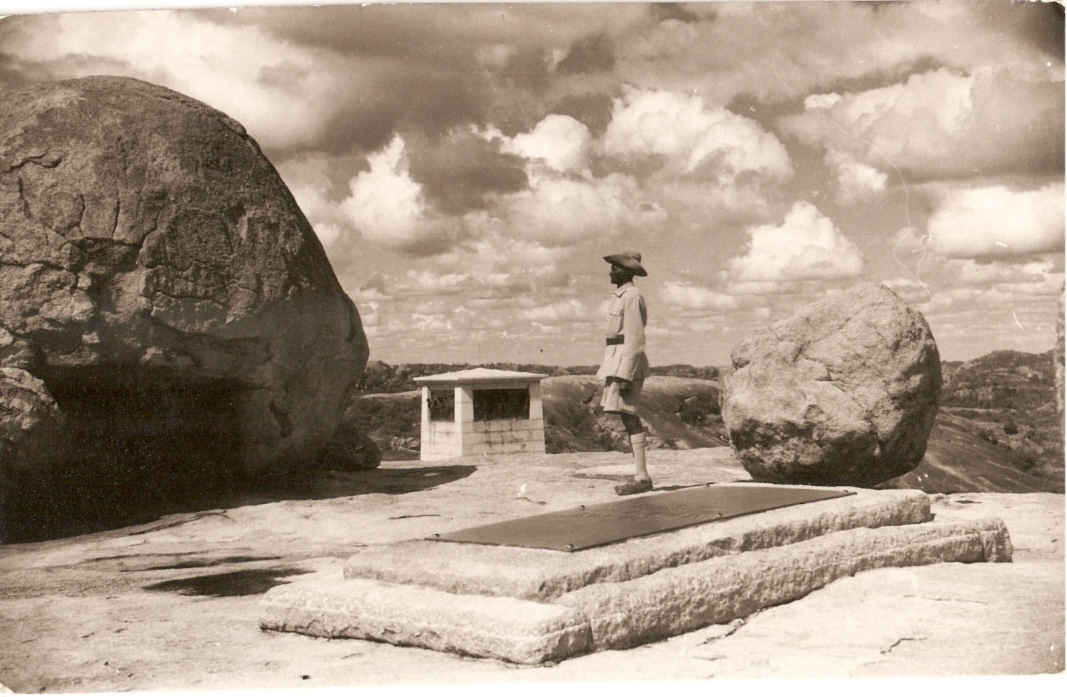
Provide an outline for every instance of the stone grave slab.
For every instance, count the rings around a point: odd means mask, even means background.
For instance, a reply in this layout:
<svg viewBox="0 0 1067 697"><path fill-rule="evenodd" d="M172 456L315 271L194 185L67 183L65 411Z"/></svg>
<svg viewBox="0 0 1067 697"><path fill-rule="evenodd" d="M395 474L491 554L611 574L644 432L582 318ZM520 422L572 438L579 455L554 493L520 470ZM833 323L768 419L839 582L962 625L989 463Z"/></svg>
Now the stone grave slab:
<svg viewBox="0 0 1067 697"><path fill-rule="evenodd" d="M435 533L430 539L436 541L540 548L571 552L609 544L633 538L769 510L851 495L849 489L811 486L768 486L756 484L741 484L732 486L695 486L673 491L635 497L510 520L443 533Z"/></svg>
<svg viewBox="0 0 1067 697"><path fill-rule="evenodd" d="M347 561L343 576L318 576L275 587L264 596L260 619L261 629L381 641L529 664L560 660L591 651L632 646L748 615L763 607L792 601L841 577L873 568L947 562L1011 561L1011 541L1003 522L993 519L948 524L932 523L928 497L919 491L849 489L854 495L746 515L573 552L531 548L415 540L365 548Z"/></svg>
<svg viewBox="0 0 1067 697"><path fill-rule="evenodd" d="M593 583L624 581L670 567L724 555L789 544L837 530L923 523L932 519L928 497L920 491L848 489L855 495L722 520L572 553L533 548L443 543L419 539L362 548L345 562L344 576L431 587L450 592L508 596L542 601ZM735 485L715 485L727 489Z"/></svg>

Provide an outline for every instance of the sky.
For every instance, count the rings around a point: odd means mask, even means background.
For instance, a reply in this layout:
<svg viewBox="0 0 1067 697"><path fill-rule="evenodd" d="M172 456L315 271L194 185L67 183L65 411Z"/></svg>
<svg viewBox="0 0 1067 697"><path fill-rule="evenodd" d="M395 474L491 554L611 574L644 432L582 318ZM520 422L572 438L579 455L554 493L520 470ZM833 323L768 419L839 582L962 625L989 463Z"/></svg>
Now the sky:
<svg viewBox="0 0 1067 697"><path fill-rule="evenodd" d="M927 318L944 360L966 360L1000 348L1039 352L1052 348L1064 269L1064 13L1060 4L946 0L941 2L813 3L346 5L14 13L0 20L0 92L38 81L106 74L134 76L178 90L225 112L243 124L277 168L320 238L342 286L358 307L375 361L410 362L597 364L602 354L605 304L613 291L604 254L639 250L649 276L637 280L649 306L648 353L652 364L726 365L733 346L749 333L864 280L885 283ZM0 0L0 14L26 9Z"/></svg>

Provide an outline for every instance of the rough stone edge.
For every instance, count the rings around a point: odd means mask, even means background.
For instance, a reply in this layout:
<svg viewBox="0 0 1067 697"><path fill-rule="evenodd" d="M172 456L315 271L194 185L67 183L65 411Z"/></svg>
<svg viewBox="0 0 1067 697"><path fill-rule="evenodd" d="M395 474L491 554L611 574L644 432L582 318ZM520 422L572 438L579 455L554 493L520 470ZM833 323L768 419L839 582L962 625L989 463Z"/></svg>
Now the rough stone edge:
<svg viewBox="0 0 1067 697"><path fill-rule="evenodd" d="M759 609L795 600L841 577L876 568L950 562L1010 561L1013 547L1003 521L991 518L976 521L843 530L774 549L759 550L705 560L619 583L600 583L567 594L550 604L520 599L454 594L418 586L404 586L363 579L316 579L273 588L262 600L261 629L288 631L323 637L365 639L529 664L558 660L596 650L626 648L749 615Z"/></svg>
<svg viewBox="0 0 1067 697"><path fill-rule="evenodd" d="M1010 562L1013 549L1007 529L1001 520L992 518L962 523L934 524L840 531L782 547L711 559L620 583L594 585L564 595L555 601L581 611L589 620L595 650L626 648L746 616L759 609L796 600L839 578L879 567L920 565L942 562Z"/></svg>
<svg viewBox="0 0 1067 697"><path fill-rule="evenodd" d="M929 498L922 492L910 490L860 490L851 496L794 506L625 541L618 544L571 553L534 549L414 540L366 548L349 558L344 565L344 577L372 579L394 583L414 584L460 594L501 595L545 601L595 583L627 581L665 569L730 554L791 544L839 530L923 523L932 520Z"/></svg>
<svg viewBox="0 0 1067 697"><path fill-rule="evenodd" d="M286 631L321 637L364 639L475 656L496 658L515 663L538 664L588 652L592 646L589 625L579 612L570 608L513 598L459 595L426 588L388 584L366 579L343 579L339 581L322 580L311 583L293 583L271 589L261 601L260 629Z"/></svg>

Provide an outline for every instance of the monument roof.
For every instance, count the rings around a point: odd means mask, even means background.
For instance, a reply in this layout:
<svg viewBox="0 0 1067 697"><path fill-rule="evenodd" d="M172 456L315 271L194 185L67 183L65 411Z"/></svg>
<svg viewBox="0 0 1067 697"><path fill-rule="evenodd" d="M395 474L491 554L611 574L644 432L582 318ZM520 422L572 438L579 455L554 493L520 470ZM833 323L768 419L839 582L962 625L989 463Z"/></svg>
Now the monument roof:
<svg viewBox="0 0 1067 697"><path fill-rule="evenodd" d="M544 374L483 368L479 367L471 369L413 378L416 383L439 384L470 384L495 382L528 383L538 381L549 376Z"/></svg>

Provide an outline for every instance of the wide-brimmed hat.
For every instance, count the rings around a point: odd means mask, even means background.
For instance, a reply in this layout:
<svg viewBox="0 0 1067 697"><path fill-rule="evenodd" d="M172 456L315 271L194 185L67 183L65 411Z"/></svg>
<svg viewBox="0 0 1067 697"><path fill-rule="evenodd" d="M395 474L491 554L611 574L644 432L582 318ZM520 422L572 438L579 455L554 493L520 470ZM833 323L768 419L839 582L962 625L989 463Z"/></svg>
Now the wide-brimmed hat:
<svg viewBox="0 0 1067 697"><path fill-rule="evenodd" d="M610 263L616 264L631 271L637 276L647 276L647 272L641 264L641 253L634 251L626 251L605 256L604 260Z"/></svg>

